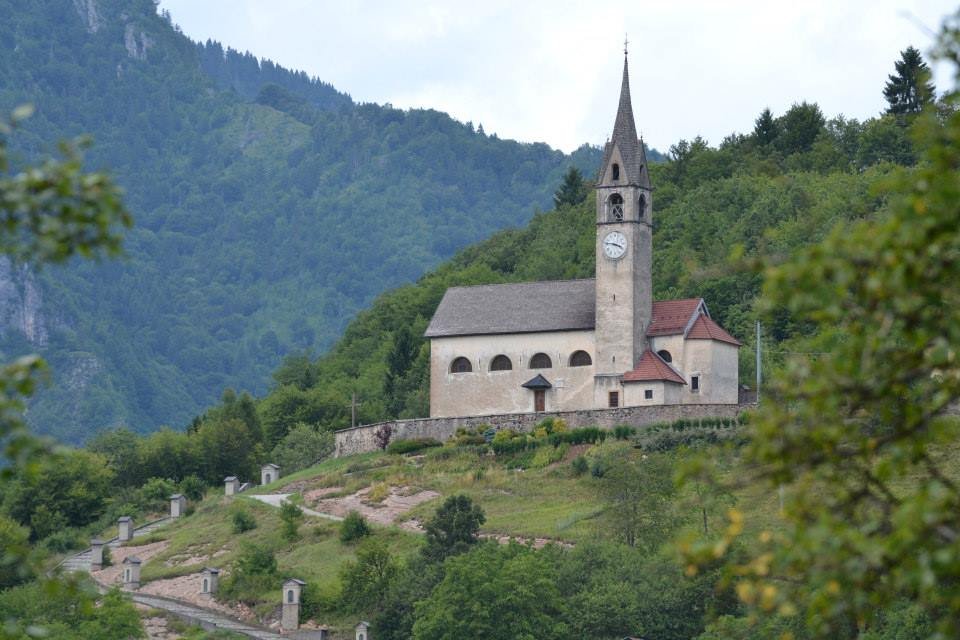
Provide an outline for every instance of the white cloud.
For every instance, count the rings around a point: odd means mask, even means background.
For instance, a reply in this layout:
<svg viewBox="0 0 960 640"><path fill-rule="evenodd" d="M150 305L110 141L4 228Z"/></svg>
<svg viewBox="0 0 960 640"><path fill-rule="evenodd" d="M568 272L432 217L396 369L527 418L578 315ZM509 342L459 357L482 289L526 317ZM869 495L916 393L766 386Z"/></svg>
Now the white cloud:
<svg viewBox="0 0 960 640"><path fill-rule="evenodd" d="M647 141L663 151L679 139L702 135L714 143L730 132L750 130L757 113L768 105L778 114L800 99L819 102L826 114L865 118L883 109L882 86L900 50L911 44L927 50L933 40L923 27L936 31L942 17L954 9L947 0L803 1L746 1L614 2L610 0L587 2L535 0L521 3L499 0L484 2L317 2L304 0L160 0L186 34L196 39L212 39L319 77L358 100L443 110L463 121L482 123L488 132L525 141L543 141L568 151L585 142L603 143L612 125L619 83L623 34L629 31L631 79L635 115ZM946 74L938 74L937 80L946 84Z"/></svg>

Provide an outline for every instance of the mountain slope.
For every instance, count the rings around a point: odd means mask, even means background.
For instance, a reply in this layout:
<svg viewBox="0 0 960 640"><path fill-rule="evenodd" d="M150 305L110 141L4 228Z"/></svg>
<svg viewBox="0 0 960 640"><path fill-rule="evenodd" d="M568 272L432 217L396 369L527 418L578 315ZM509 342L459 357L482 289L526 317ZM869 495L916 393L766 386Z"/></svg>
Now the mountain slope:
<svg viewBox="0 0 960 640"><path fill-rule="evenodd" d="M50 150L59 138L90 132L95 140L88 164L110 170L124 188L136 224L126 240L126 261L46 270L34 275L16 267L2 283L11 291L7 315L28 318L3 327L0 349L6 357L37 349L54 365L53 386L40 393L27 415L37 430L78 442L95 429L122 423L147 431L161 424L184 425L227 386L263 392L269 373L285 353L299 349L326 350L352 317L382 291L409 282L462 247L502 228L523 224L535 209L545 209L562 172L572 164L592 173L599 151L585 147L569 157L542 144L522 144L486 135L439 112L359 105L326 84L211 43L199 45L186 38L146 0L60 0L28 4L0 1L0 113L28 101L38 110L11 141L25 158ZM34 277L34 296L28 299L25 284Z"/></svg>

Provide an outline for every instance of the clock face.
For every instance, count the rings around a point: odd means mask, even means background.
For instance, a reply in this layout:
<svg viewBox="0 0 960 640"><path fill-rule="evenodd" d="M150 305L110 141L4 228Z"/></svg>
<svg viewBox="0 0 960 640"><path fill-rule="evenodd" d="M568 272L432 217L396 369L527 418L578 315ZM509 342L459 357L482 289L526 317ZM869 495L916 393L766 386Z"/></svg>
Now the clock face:
<svg viewBox="0 0 960 640"><path fill-rule="evenodd" d="M627 247L627 240L623 233L616 231L612 231L606 235L603 241L603 250L604 254L607 258L615 260L621 258L626 253Z"/></svg>

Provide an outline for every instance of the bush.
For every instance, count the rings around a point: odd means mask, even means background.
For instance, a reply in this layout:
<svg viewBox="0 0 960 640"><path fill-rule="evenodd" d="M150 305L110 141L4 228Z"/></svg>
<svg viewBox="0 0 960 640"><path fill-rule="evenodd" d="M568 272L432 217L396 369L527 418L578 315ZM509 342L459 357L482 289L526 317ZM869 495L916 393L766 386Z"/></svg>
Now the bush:
<svg viewBox="0 0 960 640"><path fill-rule="evenodd" d="M343 520L340 527L340 539L343 544L349 544L371 534L371 531L366 519L356 511L351 511Z"/></svg>
<svg viewBox="0 0 960 640"><path fill-rule="evenodd" d="M48 550L55 553L60 553L80 549L86 545L87 541L85 537L80 530L73 528L62 528L43 539L42 544Z"/></svg>
<svg viewBox="0 0 960 640"><path fill-rule="evenodd" d="M517 433L510 429L503 429L495 433L491 441L491 444L495 445L507 442L517 437Z"/></svg>
<svg viewBox="0 0 960 640"><path fill-rule="evenodd" d="M614 426L613 433L615 439L620 440L626 440L636 434L637 430L636 428L631 426L625 425Z"/></svg>
<svg viewBox="0 0 960 640"><path fill-rule="evenodd" d="M569 449L569 445L565 443L555 447L549 446L544 446L537 449L530 464L530 467L537 469L546 467L554 463L561 461Z"/></svg>
<svg viewBox="0 0 960 640"><path fill-rule="evenodd" d="M556 445L562 443L567 443L572 445L583 444L595 444L603 442L607 436L607 431L594 427L586 427L563 432L554 433L549 436L549 440L551 444Z"/></svg>
<svg viewBox="0 0 960 640"><path fill-rule="evenodd" d="M179 484L179 492L192 501L198 501L203 499L206 489L206 484L196 475L191 474L183 478Z"/></svg>
<svg viewBox="0 0 960 640"><path fill-rule="evenodd" d="M177 485L172 481L167 479L154 477L147 480L140 488L137 502L140 507L147 511L160 511L165 509L171 495L177 492Z"/></svg>
<svg viewBox="0 0 960 640"><path fill-rule="evenodd" d="M277 565L273 550L260 544L254 544L250 542L244 542L234 566L233 572L224 580L220 590L226 599L251 604L257 603L262 593L276 588L277 582Z"/></svg>
<svg viewBox="0 0 960 640"><path fill-rule="evenodd" d="M402 455L421 451L429 448L442 446L442 443L432 438L413 438L415 439L397 440L390 443L386 448L387 452L391 454Z"/></svg>
<svg viewBox="0 0 960 640"><path fill-rule="evenodd" d="M254 529L257 527L257 523L253 515L242 509L238 509L233 512L232 517L233 532L236 534L241 534Z"/></svg>
<svg viewBox="0 0 960 640"><path fill-rule="evenodd" d="M285 540L292 542L298 539L299 535L298 531L300 522L304 519L303 511L294 503L286 500L282 502L280 509L280 517L282 521L282 534Z"/></svg>
<svg viewBox="0 0 960 640"><path fill-rule="evenodd" d="M108 567L113 565L111 549L108 545L104 545L102 549L102 567Z"/></svg>
<svg viewBox="0 0 960 640"><path fill-rule="evenodd" d="M589 470L589 464L587 460L583 455L579 455L571 461L571 466L575 476L581 476Z"/></svg>

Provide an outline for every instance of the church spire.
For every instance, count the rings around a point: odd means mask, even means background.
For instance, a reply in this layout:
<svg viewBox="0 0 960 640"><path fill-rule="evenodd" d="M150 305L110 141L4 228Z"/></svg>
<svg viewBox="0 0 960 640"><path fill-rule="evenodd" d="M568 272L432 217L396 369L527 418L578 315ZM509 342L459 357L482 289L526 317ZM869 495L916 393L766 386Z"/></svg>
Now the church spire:
<svg viewBox="0 0 960 640"><path fill-rule="evenodd" d="M618 148L623 162L625 174L628 183L643 187L649 188L649 178L646 166L646 159L642 143L638 138L632 107L627 54L627 40L624 44L624 62L620 94L617 112L612 135L606 146L603 167L607 166L611 158L614 146Z"/></svg>

